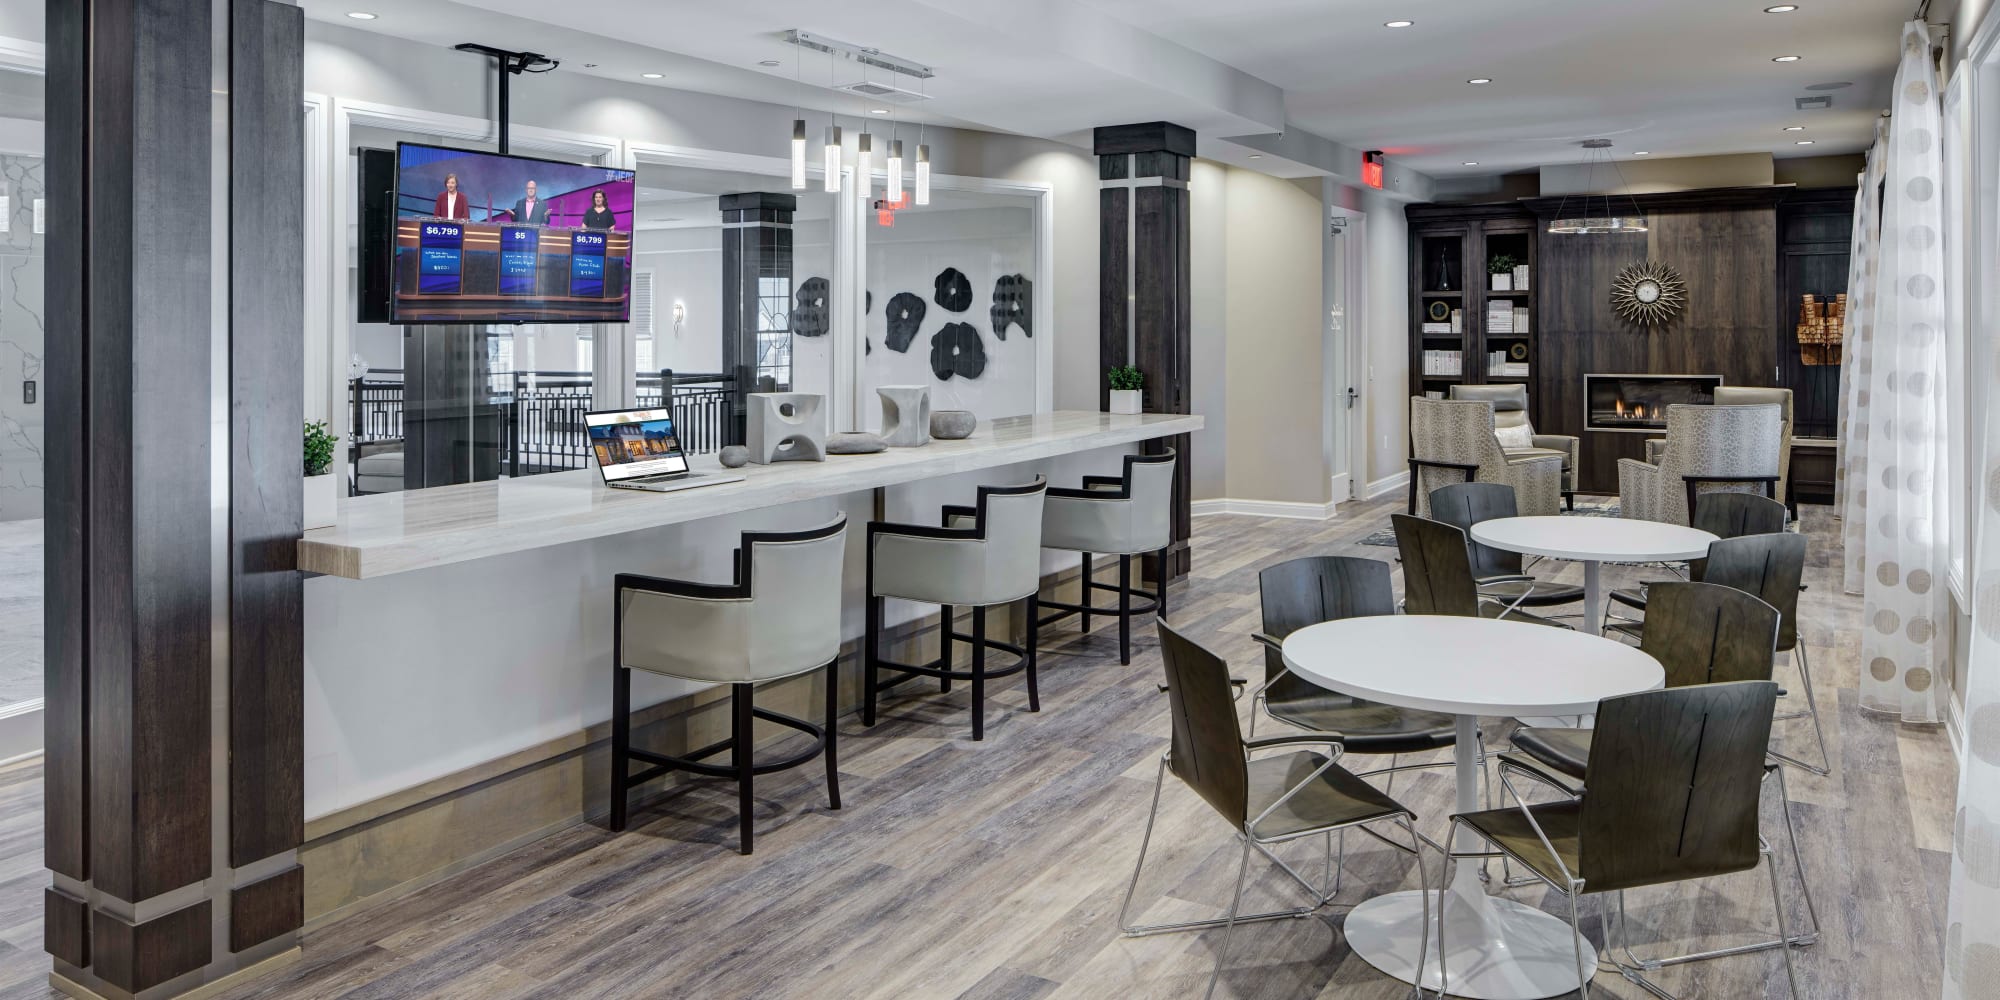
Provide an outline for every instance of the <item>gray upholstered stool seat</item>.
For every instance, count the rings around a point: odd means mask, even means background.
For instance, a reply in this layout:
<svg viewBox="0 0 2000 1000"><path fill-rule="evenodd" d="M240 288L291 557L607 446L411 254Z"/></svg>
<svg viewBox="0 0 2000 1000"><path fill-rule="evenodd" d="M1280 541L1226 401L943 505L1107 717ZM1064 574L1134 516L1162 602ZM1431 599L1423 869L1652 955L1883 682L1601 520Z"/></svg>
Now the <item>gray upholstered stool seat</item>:
<svg viewBox="0 0 2000 1000"><path fill-rule="evenodd" d="M1058 610L1040 622L1045 626L1071 614L1078 615L1083 631L1088 632L1092 614L1115 616L1119 622L1120 664L1130 664L1130 623L1134 614L1166 613L1166 588L1164 580L1151 592L1135 589L1131 580L1132 557L1158 553L1162 576L1166 570L1166 551L1172 540L1172 496L1177 457L1171 449L1159 455L1125 455L1121 478L1085 476L1079 489L1049 488L1043 516L1042 547L1081 553L1081 591L1075 604L1043 599L1040 605ZM1093 573L1092 554L1117 555L1120 577L1116 586L1097 582ZM1117 592L1119 602L1116 608L1095 607L1092 596L1101 590ZM1142 606L1133 607L1133 596L1146 599Z"/></svg>
<svg viewBox="0 0 2000 1000"><path fill-rule="evenodd" d="M974 740L983 739L987 680L1026 672L1030 711L1040 711L1035 671L1042 520L1047 481L1039 478L1024 486L979 488L976 507L945 506L940 527L879 522L869 524L864 675L863 724L874 726L878 699L885 689L922 675L937 678L946 693L954 679L971 683ZM887 597L941 605L939 657L923 664L894 663L883 657L880 646ZM1026 601L1027 642L1021 646L987 637L987 610L1018 601ZM971 669L954 669L953 645L958 639L971 643ZM954 607L972 607L973 629L969 635L954 631ZM1013 664L994 670L986 666L987 650L994 648L1017 657Z"/></svg>
<svg viewBox="0 0 2000 1000"><path fill-rule="evenodd" d="M627 574L617 575L614 622L614 676L610 829L617 832L626 826L628 789L674 771L734 779L738 782L740 849L746 855L753 850L752 777L794 767L824 755L831 808L840 809L836 759L837 667L840 644L841 589L846 541L845 516L822 526L798 532L746 532L735 555L734 581L729 584L704 584ZM631 746L631 672L635 669L670 677L731 686L731 735L726 739L676 757ZM826 670L824 727L752 705L754 684L822 670ZM754 760L754 723L757 718L813 736L813 746L785 759L760 763ZM730 751L730 765L705 763L705 758ZM632 760L650 765L635 773L630 770Z"/></svg>
<svg viewBox="0 0 2000 1000"><path fill-rule="evenodd" d="M404 454L401 450L379 452L362 456L355 464L356 493L367 494L394 492L404 489Z"/></svg>

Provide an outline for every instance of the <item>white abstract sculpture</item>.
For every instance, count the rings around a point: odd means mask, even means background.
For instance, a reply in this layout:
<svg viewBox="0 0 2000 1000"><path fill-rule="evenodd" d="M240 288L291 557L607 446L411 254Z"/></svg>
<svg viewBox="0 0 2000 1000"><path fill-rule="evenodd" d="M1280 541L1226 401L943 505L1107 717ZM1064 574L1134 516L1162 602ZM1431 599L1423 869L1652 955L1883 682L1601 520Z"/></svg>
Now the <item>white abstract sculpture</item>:
<svg viewBox="0 0 2000 1000"><path fill-rule="evenodd" d="M880 435L890 447L912 447L923 446L929 442L931 410L928 385L895 385L877 387L882 407L882 428Z"/></svg>
<svg viewBox="0 0 2000 1000"><path fill-rule="evenodd" d="M749 393L747 397L747 415L746 442L752 463L767 464L784 461L824 461L827 424L823 395L806 393Z"/></svg>

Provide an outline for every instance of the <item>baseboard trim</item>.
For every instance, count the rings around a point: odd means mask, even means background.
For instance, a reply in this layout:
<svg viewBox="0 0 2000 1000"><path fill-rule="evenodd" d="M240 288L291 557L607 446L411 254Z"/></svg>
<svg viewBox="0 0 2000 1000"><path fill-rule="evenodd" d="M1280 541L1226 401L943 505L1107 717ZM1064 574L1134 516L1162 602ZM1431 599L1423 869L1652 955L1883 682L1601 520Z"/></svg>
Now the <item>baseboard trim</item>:
<svg viewBox="0 0 2000 1000"><path fill-rule="evenodd" d="M44 700L38 699L6 706L0 709L0 766L30 758L42 754L44 739Z"/></svg>
<svg viewBox="0 0 2000 1000"><path fill-rule="evenodd" d="M1317 504L1298 502L1272 501L1221 498L1197 501L1192 504L1191 516L1231 515L1310 520L1327 520L1335 516L1336 504L1332 502Z"/></svg>
<svg viewBox="0 0 2000 1000"><path fill-rule="evenodd" d="M1369 482L1366 491L1365 499L1372 500L1382 497L1391 493L1407 489L1409 482L1409 473L1407 469L1387 477Z"/></svg>

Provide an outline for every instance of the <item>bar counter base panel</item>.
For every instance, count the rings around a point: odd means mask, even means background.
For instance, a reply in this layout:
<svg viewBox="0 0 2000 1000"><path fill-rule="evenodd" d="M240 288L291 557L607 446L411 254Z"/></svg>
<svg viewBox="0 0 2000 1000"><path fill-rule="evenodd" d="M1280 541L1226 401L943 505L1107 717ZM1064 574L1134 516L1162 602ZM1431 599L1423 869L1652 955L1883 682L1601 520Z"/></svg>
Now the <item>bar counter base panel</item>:
<svg viewBox="0 0 2000 1000"><path fill-rule="evenodd" d="M171 997L175 1000L204 1000L221 995L237 987L295 964L302 960L302 949L296 943L281 952L208 982L193 986L169 982L135 994L122 991L101 992L84 985L59 969L50 971L48 983L52 990L78 1000L153 1000Z"/></svg>

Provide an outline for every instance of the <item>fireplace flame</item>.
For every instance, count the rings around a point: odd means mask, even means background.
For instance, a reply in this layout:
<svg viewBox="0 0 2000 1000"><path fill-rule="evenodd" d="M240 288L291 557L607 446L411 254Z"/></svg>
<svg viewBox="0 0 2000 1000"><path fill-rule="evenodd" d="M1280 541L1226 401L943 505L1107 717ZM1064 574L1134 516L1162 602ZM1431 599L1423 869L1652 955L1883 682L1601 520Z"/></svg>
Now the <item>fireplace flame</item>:
<svg viewBox="0 0 2000 1000"><path fill-rule="evenodd" d="M1618 417L1622 418L1626 416L1625 406L1622 399L1615 401L1615 412Z"/></svg>

